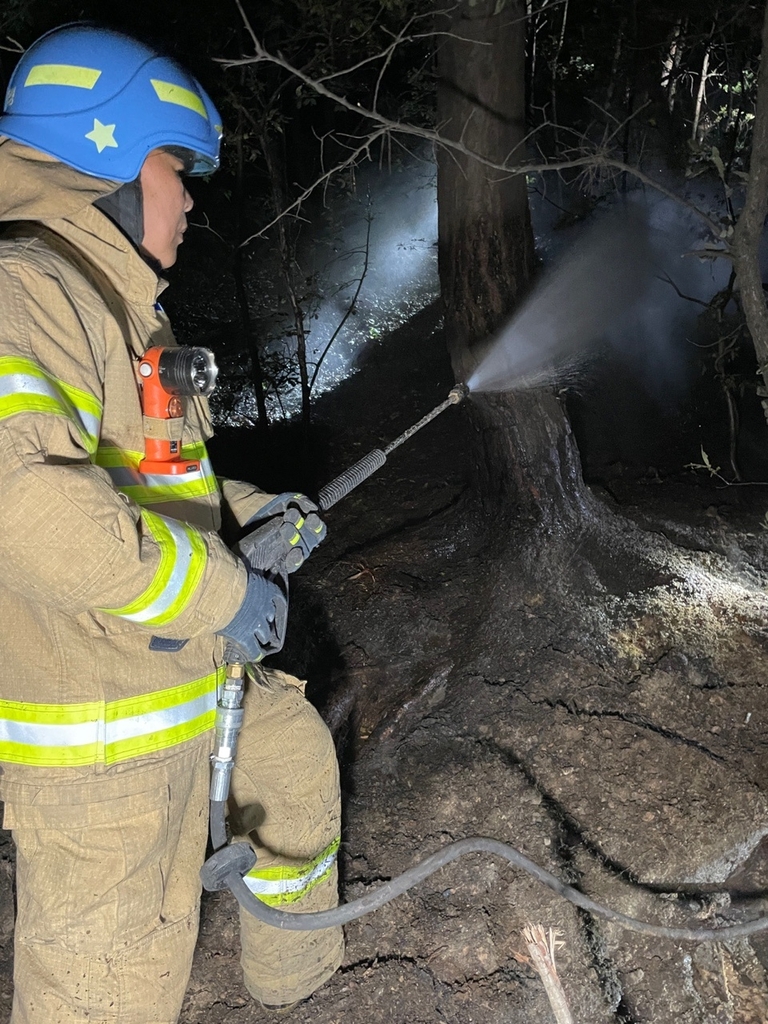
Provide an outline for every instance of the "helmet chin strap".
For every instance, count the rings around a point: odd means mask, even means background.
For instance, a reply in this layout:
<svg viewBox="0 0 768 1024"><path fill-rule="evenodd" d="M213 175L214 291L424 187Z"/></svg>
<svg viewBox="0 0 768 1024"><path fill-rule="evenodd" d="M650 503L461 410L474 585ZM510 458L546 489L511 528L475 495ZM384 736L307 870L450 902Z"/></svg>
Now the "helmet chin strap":
<svg viewBox="0 0 768 1024"><path fill-rule="evenodd" d="M136 247L140 249L144 234L143 199L140 176L132 181L124 184L114 192L97 200L93 204L110 218Z"/></svg>

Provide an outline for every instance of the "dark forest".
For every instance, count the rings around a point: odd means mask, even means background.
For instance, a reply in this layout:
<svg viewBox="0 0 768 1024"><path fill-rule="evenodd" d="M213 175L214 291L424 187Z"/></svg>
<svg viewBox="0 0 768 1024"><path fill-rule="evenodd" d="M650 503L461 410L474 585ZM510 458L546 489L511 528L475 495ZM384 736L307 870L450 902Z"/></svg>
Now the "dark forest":
<svg viewBox="0 0 768 1024"><path fill-rule="evenodd" d="M311 496L373 449L383 450L464 382L470 393L387 454L386 463L327 510L328 540L295 577L288 642L274 663L302 676L337 745L344 791L340 898L351 902L454 840L483 835L509 844L599 905L666 928L728 928L768 915L768 594L768 251L763 236L768 201L768 11L761 3L705 0L473 0L425 5L406 0L136 1L3 0L0 10L0 76L6 84L21 51L49 28L78 19L121 29L176 57L204 83L225 118L222 166L214 176L193 180L191 225L163 300L180 342L210 347L220 367L211 455L217 471L274 492L300 488ZM644 1024L757 1024L768 1020L768 930L711 941L652 937L572 903L499 858L473 852L348 928L346 963L327 985L291 1013L296 1024ZM238 978L237 904L227 892L204 895L200 938L182 1024L258 1024L273 1018L249 999ZM0 833L0 1019L10 1012L14 908L12 842Z"/></svg>

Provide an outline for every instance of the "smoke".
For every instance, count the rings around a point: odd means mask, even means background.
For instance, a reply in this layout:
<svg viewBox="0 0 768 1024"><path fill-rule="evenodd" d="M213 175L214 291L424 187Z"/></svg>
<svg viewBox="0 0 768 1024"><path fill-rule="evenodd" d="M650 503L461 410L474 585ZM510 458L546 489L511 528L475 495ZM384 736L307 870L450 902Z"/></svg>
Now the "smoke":
<svg viewBox="0 0 768 1024"><path fill-rule="evenodd" d="M627 364L638 384L659 401L674 402L686 385L695 352L697 321L706 302L728 282L729 261L694 255L708 238L704 224L683 206L656 193L637 190L630 199L599 197L597 215L564 228L555 222L563 213L538 192L531 195L532 217L544 273L531 296L503 330L485 346L480 362L468 383L474 391L556 385L580 389L605 351ZM376 344L438 296L436 179L434 164L422 159L392 171L372 167L357 175L355 191L311 225L301 263L316 296L306 302L310 372L322 357L313 393L316 398L353 374L366 347ZM723 209L721 190L698 181L687 186L670 178L665 183L716 217ZM270 351L288 359L296 347L289 321L276 330ZM275 414L293 415L299 408L298 387L271 408ZM351 305L367 255L368 268L360 292L340 331L338 327Z"/></svg>
<svg viewBox="0 0 768 1024"><path fill-rule="evenodd" d="M546 275L506 328L491 342L467 384L472 391L505 391L538 386L550 382L560 373L570 374L587 353L590 346L602 340L608 331L620 329L646 294L656 262L646 216L638 206L629 205L613 212L588 229L568 253Z"/></svg>
<svg viewBox="0 0 768 1024"><path fill-rule="evenodd" d="M708 301L728 284L731 262L704 249L712 246L712 237L705 223L689 207L654 191L637 189L631 196L632 207L644 219L651 256L651 274L641 299L635 301L612 323L607 325L602 335L584 343L581 353L575 351L568 384L580 391L597 369L616 360L626 368L640 389L661 405L671 407L677 405L690 384L692 373L698 373L698 348L703 342L700 318ZM581 224L562 230L556 226L553 205L535 194L532 198L532 212L537 235L537 248L552 265L576 250L586 230ZM726 213L722 186L700 180L688 183L658 169L657 177L670 189L715 219ZM600 197L599 202L609 218L616 215L609 212L623 197ZM541 383L550 383L543 372Z"/></svg>
<svg viewBox="0 0 768 1024"><path fill-rule="evenodd" d="M701 332L699 321L707 303L727 285L731 269L730 261L705 252L705 246L712 246L712 238L703 222L685 207L671 199L651 194L642 197L655 252L654 274L641 307L635 310L628 325L609 334L607 339L613 352L633 369L647 391L660 402L670 404L679 397L686 386L693 367ZM715 186L708 190L701 184L696 198L701 209L715 217L722 207L722 193Z"/></svg>
<svg viewBox="0 0 768 1024"><path fill-rule="evenodd" d="M416 160L391 172L372 167L357 174L355 191L327 212L324 223L315 224L300 257L302 267L316 294L306 305L307 348L310 377L321 360L312 396L329 391L354 372L363 352L410 319L438 296L436 172L432 162ZM271 346L272 352L291 355L290 324L286 322L284 332ZM297 389L282 398L281 410L289 415L298 412L300 397Z"/></svg>

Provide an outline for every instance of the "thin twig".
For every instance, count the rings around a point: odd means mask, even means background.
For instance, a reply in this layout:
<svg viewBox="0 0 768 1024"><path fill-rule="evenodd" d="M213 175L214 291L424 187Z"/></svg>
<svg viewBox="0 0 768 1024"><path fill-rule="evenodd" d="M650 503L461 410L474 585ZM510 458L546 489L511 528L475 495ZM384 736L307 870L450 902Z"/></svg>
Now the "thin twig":
<svg viewBox="0 0 768 1024"><path fill-rule="evenodd" d="M715 237L720 238L725 234L724 227L687 200L636 168L612 157L602 149L572 159L540 163L525 163L511 165L506 161L493 160L469 147L462 141L448 138L437 131L394 120L330 90L322 83L293 65L279 54L272 54L264 48L248 19L240 0L235 1L254 47L255 56L237 60L220 61L223 65L229 67L255 63L270 63L279 67L302 82L310 89L339 106L378 125L378 129L354 151L358 154L366 153L372 142L387 133L413 135L473 160L490 169L499 171L508 176L556 171L584 167L603 167L630 174L643 183L688 209L706 224ZM301 202L321 183L336 173L336 168L321 176L316 183L305 190ZM339 169L349 166L354 157L350 157L339 165Z"/></svg>
<svg viewBox="0 0 768 1024"><path fill-rule="evenodd" d="M705 308L709 308L710 303L704 300L683 293L675 282L667 272L663 272L665 273L657 279L664 281L670 285L671 285L679 297L687 301L701 305Z"/></svg>
<svg viewBox="0 0 768 1024"><path fill-rule="evenodd" d="M309 386L310 390L314 385L321 367L330 349L340 333L349 317L355 309L365 279L369 270L370 247L370 237L372 218L369 210L367 220L366 237L364 249L364 261L354 294L348 304L343 316L337 325L315 365Z"/></svg>
<svg viewBox="0 0 768 1024"><path fill-rule="evenodd" d="M556 950L565 944L557 939L557 932L550 927L546 932L543 926L528 924L521 932L529 954L514 953L515 959L533 967L539 975L558 1024L575 1024L567 1003L566 996L556 970L555 959Z"/></svg>
<svg viewBox="0 0 768 1024"><path fill-rule="evenodd" d="M371 135L366 137L362 144L350 152L350 155L323 174L314 182L305 188L296 199L259 230L244 240L240 245L245 246L255 239L263 235L283 217L300 207L303 203L321 184L329 182L334 176L348 167L355 165L362 156L366 154L376 140L387 134L386 129L379 129Z"/></svg>

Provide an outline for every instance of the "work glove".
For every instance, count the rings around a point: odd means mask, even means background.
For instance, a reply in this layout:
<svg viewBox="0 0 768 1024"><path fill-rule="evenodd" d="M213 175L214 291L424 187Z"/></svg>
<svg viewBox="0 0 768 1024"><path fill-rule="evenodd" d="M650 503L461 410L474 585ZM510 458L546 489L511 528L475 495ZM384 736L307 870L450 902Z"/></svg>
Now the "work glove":
<svg viewBox="0 0 768 1024"><path fill-rule="evenodd" d="M273 577L249 569L245 596L236 614L229 624L217 632L227 640L225 651L225 660L230 663L256 663L266 656L280 651L284 643L288 608L288 590L286 577Z"/></svg>
<svg viewBox="0 0 768 1024"><path fill-rule="evenodd" d="M286 492L272 499L247 521L244 528L247 532L236 545L234 549L252 569L281 575L295 572L327 534L325 525L317 514L319 507L304 495Z"/></svg>

